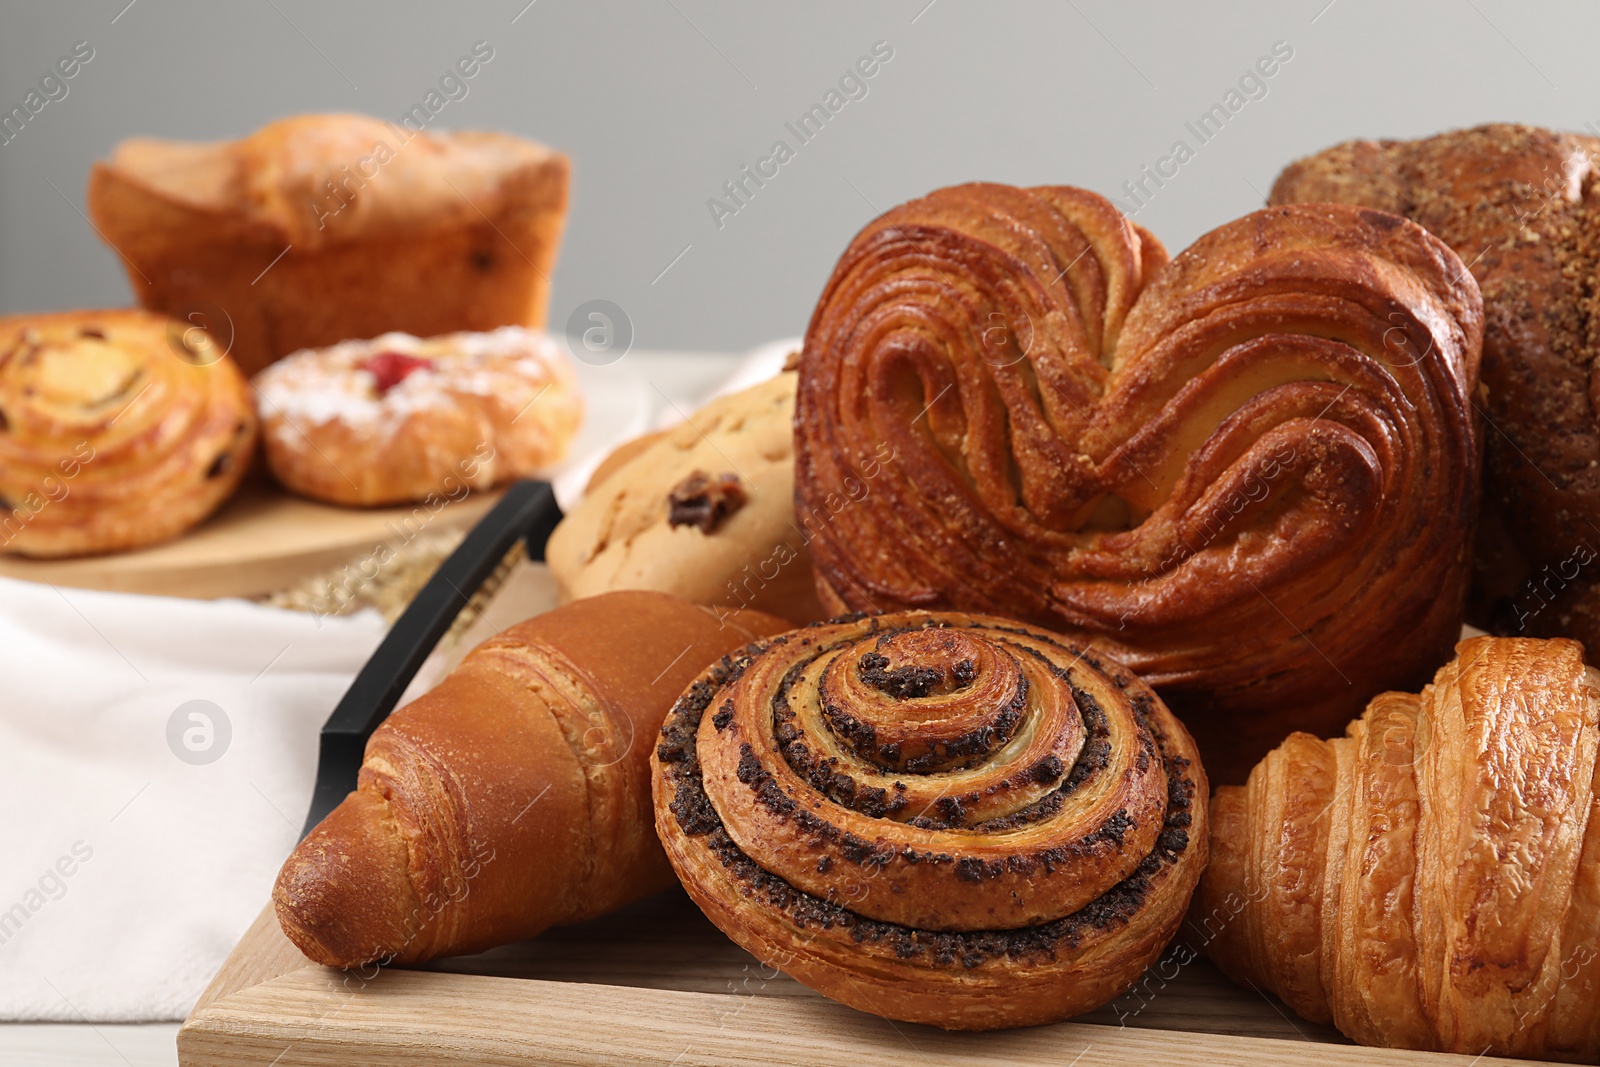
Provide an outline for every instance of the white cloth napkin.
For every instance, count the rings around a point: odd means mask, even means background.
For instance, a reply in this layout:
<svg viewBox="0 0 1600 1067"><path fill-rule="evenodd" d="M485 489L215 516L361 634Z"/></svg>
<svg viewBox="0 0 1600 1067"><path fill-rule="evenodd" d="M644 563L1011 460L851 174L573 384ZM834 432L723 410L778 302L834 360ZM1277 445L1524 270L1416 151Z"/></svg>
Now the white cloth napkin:
<svg viewBox="0 0 1600 1067"><path fill-rule="evenodd" d="M0 579L0 1021L40 1020L110 1022L182 1019L265 902L278 869L297 839L312 794L320 726L386 630L377 614L318 618L237 601L210 602L92 592ZM651 424L642 367L579 367L591 403L586 428L557 479L558 496L569 504L607 450ZM490 632L553 604L554 592L542 567L525 567L513 575L480 625ZM751 351L719 393L771 377L798 342L787 340ZM470 646L432 657L407 694L414 697Z"/></svg>
<svg viewBox="0 0 1600 1067"><path fill-rule="evenodd" d="M181 1020L266 900L278 868L297 839L311 794L320 725L385 631L377 613L322 618L235 601L207 602L84 591L0 578L0 1019L79 1021Z"/></svg>

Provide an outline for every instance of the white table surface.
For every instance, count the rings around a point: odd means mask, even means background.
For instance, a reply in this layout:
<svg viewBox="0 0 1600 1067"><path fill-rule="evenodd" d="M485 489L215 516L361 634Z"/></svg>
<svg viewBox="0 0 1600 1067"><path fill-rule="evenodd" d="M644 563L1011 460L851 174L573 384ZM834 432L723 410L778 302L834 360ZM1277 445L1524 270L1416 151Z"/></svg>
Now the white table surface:
<svg viewBox="0 0 1600 1067"><path fill-rule="evenodd" d="M81 1067L107 1065L118 1067L171 1067L178 1063L175 1040L180 1023L170 1022L143 1024L0 1024L0 1063L22 1067Z"/></svg>
<svg viewBox="0 0 1600 1067"><path fill-rule="evenodd" d="M7 1067L171 1067L178 1063L175 1040L180 1024L176 1021L141 1024L0 1023L0 1065ZM685 352L635 351L625 357L626 368L649 382L659 415L675 407L686 413L727 377L740 357L732 354Z"/></svg>

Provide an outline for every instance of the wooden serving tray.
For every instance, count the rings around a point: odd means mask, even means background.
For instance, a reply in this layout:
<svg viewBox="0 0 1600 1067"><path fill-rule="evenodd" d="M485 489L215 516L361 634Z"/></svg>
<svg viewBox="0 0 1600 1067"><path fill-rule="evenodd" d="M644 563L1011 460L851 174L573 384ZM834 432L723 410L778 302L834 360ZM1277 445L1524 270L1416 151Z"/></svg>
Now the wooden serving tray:
<svg viewBox="0 0 1600 1067"><path fill-rule="evenodd" d="M555 930L531 941L420 968L347 973L311 964L282 936L270 907L257 919L203 995L177 1037L182 1067L420 1067L424 1065L804 1065L808 1067L970 1067L1236 1064L1335 1067L1478 1067L1529 1062L1354 1047L1333 1029L1301 1021L1273 998L1232 985L1204 960L1154 967L1133 993L1073 1022L1019 1030L964 1034L890 1021L830 1002L748 955L716 930L681 892L674 889L591 923Z"/></svg>

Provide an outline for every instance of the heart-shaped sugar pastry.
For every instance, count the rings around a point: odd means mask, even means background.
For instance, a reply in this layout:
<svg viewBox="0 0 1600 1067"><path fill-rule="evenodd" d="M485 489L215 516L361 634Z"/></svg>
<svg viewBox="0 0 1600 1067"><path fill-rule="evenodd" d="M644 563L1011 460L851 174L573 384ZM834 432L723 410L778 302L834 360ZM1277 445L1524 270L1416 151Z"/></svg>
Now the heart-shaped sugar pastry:
<svg viewBox="0 0 1600 1067"><path fill-rule="evenodd" d="M941 190L888 212L861 230L839 262L815 310L802 355L796 417L797 521L807 533L824 601L839 610L950 608L1010 616L1085 638L1124 661L1159 689L1196 734L1213 780L1234 781L1292 728L1335 734L1380 689L1416 687L1448 658L1461 622L1470 533L1476 516L1479 448L1472 406L1483 328L1478 287L1451 250L1414 223L1381 212L1317 203L1262 210L1212 231L1170 262L1159 242L1097 195L1074 188L970 184Z"/></svg>

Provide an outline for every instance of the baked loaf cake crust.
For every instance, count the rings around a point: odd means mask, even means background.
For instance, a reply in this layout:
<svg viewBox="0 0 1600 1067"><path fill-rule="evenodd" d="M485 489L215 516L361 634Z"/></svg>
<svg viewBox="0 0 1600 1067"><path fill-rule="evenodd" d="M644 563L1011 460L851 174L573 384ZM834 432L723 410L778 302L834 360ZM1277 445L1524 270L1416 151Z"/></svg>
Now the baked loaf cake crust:
<svg viewBox="0 0 1600 1067"><path fill-rule="evenodd" d="M122 258L139 303L183 318L201 314L248 374L293 351L399 330L423 336L512 325L544 327L549 283L566 215L569 164L558 152L513 136L484 132L419 133L358 115L307 115L277 121L236 142L197 143L140 139L125 140L90 172L88 211L102 236Z"/></svg>
<svg viewBox="0 0 1600 1067"><path fill-rule="evenodd" d="M0 319L0 551L39 557L59 557L121 551L170 540L201 522L232 494L251 463L258 425L244 377L203 332L151 312L125 309L17 316Z"/></svg>
<svg viewBox="0 0 1600 1067"><path fill-rule="evenodd" d="M454 334L423 340L400 332L295 354L262 371L253 382L263 421L266 460L275 477L293 492L339 504L369 506L424 499L433 493L454 498L470 489L484 489L535 473L563 457L581 422L583 406L574 371L555 343L541 332L504 326L492 332Z"/></svg>
<svg viewBox="0 0 1600 1067"><path fill-rule="evenodd" d="M847 1005L890 1018L968 1031L1048 1023L1098 1007L1125 991L1158 956L1179 925L1206 860L1206 779L1190 737L1157 697L1130 672L1072 642L1011 620L954 613L902 612L817 624L760 642L706 670L670 711L653 759L656 828L687 892L717 926L764 963Z"/></svg>
<svg viewBox="0 0 1600 1067"><path fill-rule="evenodd" d="M1600 653L1600 388L1600 293L1594 281L1600 269L1600 190L1596 184L1600 139L1517 125L1490 125L1413 141L1358 141L1339 145L1288 166L1273 185L1272 202L1329 201L1365 205L1411 218L1452 246L1481 286L1485 308L1481 406L1487 417L1484 508L1472 621L1499 633L1576 637L1595 655Z"/></svg>
<svg viewBox="0 0 1600 1067"><path fill-rule="evenodd" d="M1363 1044L1594 1063L1600 1045L1600 820L1595 757L1600 744L1600 672L1584 666L1582 648L1574 641L1480 637L1465 642L1422 692L1380 694L1343 737L1326 741L1295 733L1251 773L1247 787L1221 787L1212 800L1212 857L1187 927L1207 939L1207 951L1229 977L1275 994L1308 1020L1330 1022Z"/></svg>
<svg viewBox="0 0 1600 1067"><path fill-rule="evenodd" d="M856 236L822 294L804 344L796 409L797 510L806 515L847 488L881 446L893 455L862 500L842 509L810 542L825 605L856 610L943 607L1013 616L1094 642L1153 684L1196 736L1213 781L1236 781L1292 728L1336 734L1378 690L1423 682L1459 634L1479 476L1476 425L1468 397L1476 382L1482 322L1478 290L1454 253L1421 228L1396 216L1339 205L1299 205L1258 212L1211 231L1174 260L1103 198L1076 188L975 184L944 189L890 211Z"/></svg>
<svg viewBox="0 0 1600 1067"><path fill-rule="evenodd" d="M752 607L803 623L821 618L805 536L794 514L793 412L796 374L787 371L760 385L712 401L681 424L639 448L597 473L585 497L558 526L549 540L545 557L565 599L574 599L622 588L652 589L721 608Z"/></svg>

